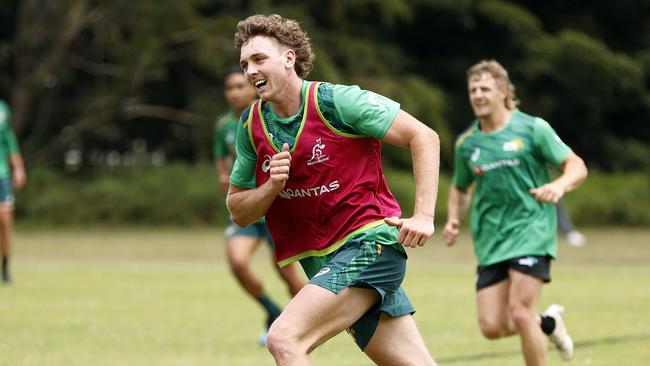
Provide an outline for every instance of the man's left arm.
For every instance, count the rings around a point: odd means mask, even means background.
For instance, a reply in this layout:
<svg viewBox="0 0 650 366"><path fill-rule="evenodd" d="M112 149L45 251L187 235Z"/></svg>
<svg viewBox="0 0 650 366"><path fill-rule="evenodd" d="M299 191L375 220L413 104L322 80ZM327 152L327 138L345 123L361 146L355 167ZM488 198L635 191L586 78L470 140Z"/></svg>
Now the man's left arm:
<svg viewBox="0 0 650 366"><path fill-rule="evenodd" d="M569 192L575 189L581 185L587 177L588 173L585 163L579 156L574 153L570 153L568 157L561 163L562 174L556 179L551 182L530 190L530 192L538 202L557 204L564 194Z"/></svg>
<svg viewBox="0 0 650 366"><path fill-rule="evenodd" d="M399 227L398 242L409 247L423 246L434 231L434 225L435 207L438 189L440 154L440 141L437 133L403 110L399 110L393 122L383 137L383 141L394 145L411 149L416 190L414 213L412 217L403 219L397 218L387 218L386 222L390 225Z"/></svg>
<svg viewBox="0 0 650 366"><path fill-rule="evenodd" d="M551 182L530 190L530 192L538 202L557 204L564 194L573 190L582 184L586 178L588 173L584 161L565 144L556 133L549 123L541 119L536 119L534 129L534 140L541 154L548 163L561 166L562 173L559 177Z"/></svg>
<svg viewBox="0 0 650 366"><path fill-rule="evenodd" d="M214 164L216 172L217 172L218 180L224 192L227 193L229 188L230 173L232 169L232 158L228 156L224 157L214 157Z"/></svg>
<svg viewBox="0 0 650 366"><path fill-rule="evenodd" d="M12 175L12 182L14 186L17 190L21 189L26 183L27 178L22 157L21 157L20 153L14 153L10 155L10 160Z"/></svg>

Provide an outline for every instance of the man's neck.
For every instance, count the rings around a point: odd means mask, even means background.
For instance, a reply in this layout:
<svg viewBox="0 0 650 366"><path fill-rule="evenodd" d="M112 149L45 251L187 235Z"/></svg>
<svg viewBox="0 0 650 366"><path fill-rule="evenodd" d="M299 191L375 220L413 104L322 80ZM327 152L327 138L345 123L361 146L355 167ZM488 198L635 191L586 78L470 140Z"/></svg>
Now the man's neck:
<svg viewBox="0 0 650 366"><path fill-rule="evenodd" d="M292 116L299 112L302 101L302 82L304 81L297 76L292 77L290 81L286 83L285 87L277 96L276 100L270 101L274 111L279 117L284 118Z"/></svg>
<svg viewBox="0 0 650 366"><path fill-rule="evenodd" d="M481 131L487 133L496 131L502 128L507 124L511 117L512 111L508 109L504 108L496 111L492 114L488 116L483 117L479 117Z"/></svg>

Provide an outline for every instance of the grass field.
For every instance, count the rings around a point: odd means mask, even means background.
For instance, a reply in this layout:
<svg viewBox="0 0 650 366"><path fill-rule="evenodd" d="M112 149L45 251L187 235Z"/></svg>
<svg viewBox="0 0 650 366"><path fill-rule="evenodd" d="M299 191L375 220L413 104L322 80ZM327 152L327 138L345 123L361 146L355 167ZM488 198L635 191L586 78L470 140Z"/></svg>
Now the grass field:
<svg viewBox="0 0 650 366"><path fill-rule="evenodd" d="M273 364L271 356L255 342L262 329L263 317L257 305L248 299L234 282L224 260L221 233L217 230L174 230L170 229L128 230L27 231L18 229L13 266L15 285L0 288L0 366L45 365L49 366L98 365L243 365L252 366ZM577 249L560 243L560 259L553 267L553 283L545 287L542 306L558 301L567 307L566 320L576 343L576 357L569 365L642 365L650 363L650 230L630 229L595 229L586 231L588 246ZM517 338L488 342L481 337L475 319L473 279L474 259L468 238L464 237L461 245L451 249L445 248L438 233L425 248L411 250L405 288L418 310L416 320L430 350L441 365L522 365ZM347 334L341 334L313 353L314 365L372 365L358 350ZM268 253L265 248L257 252L254 263L267 282L269 291L284 305L289 297L269 265ZM550 365L564 364L553 350L550 355Z"/></svg>

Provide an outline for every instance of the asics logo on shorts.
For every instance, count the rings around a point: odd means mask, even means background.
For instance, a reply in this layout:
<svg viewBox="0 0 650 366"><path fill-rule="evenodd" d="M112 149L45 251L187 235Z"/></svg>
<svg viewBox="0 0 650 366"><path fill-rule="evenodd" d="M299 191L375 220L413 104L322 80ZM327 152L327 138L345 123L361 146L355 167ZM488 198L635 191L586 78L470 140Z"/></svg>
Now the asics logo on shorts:
<svg viewBox="0 0 650 366"><path fill-rule="evenodd" d="M538 261L538 259L534 257L526 257L518 260L518 264L524 266L533 267Z"/></svg>
<svg viewBox="0 0 650 366"><path fill-rule="evenodd" d="M314 277L318 277L319 276L327 273L331 271L332 270L328 267L326 267L322 268L315 276L314 274Z"/></svg>

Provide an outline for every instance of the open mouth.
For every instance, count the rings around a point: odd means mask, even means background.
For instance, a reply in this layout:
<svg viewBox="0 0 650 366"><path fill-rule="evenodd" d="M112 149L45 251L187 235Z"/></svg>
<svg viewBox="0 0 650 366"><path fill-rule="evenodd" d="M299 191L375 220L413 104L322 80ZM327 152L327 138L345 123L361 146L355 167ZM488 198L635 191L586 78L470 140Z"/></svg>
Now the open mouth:
<svg viewBox="0 0 650 366"><path fill-rule="evenodd" d="M267 80L261 79L263 80L258 80L254 82L254 86L259 89L260 88L264 87L267 83Z"/></svg>

